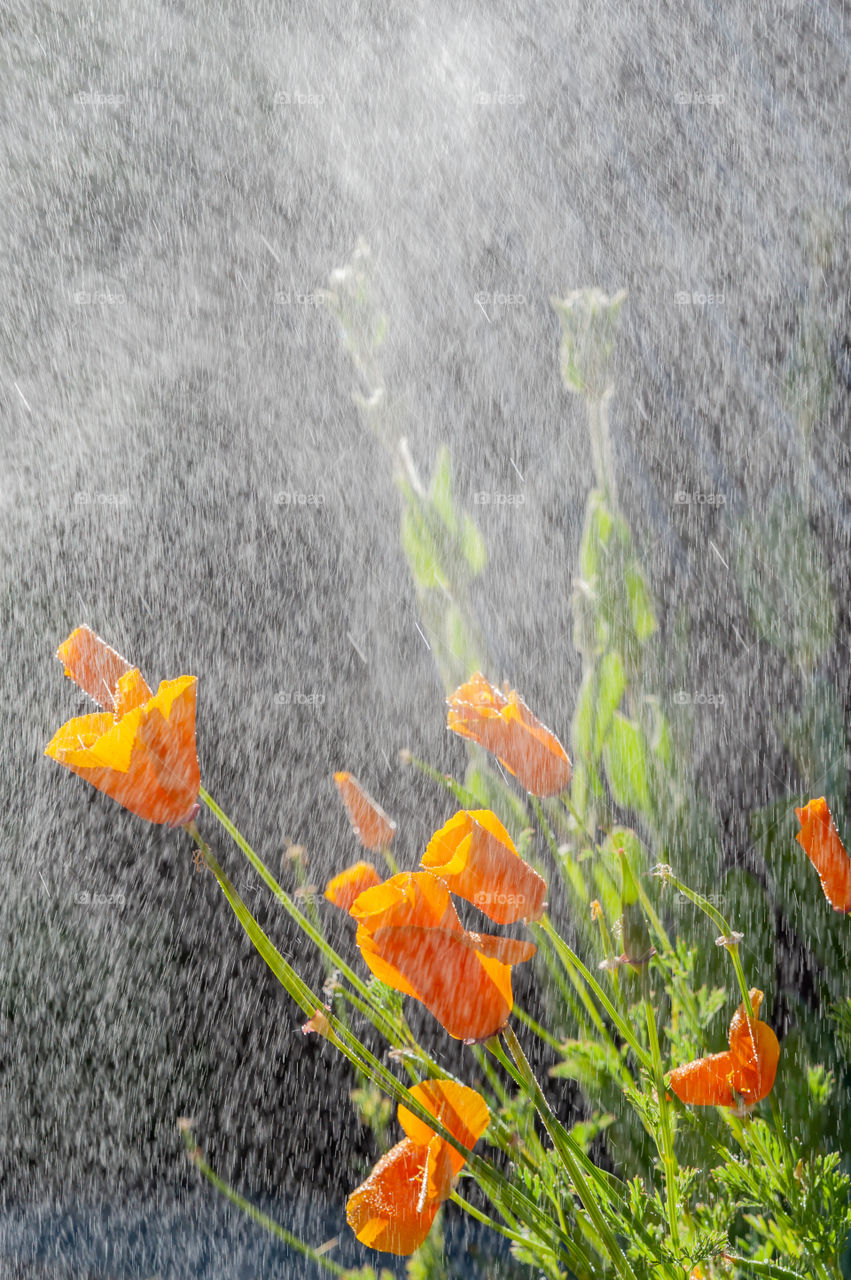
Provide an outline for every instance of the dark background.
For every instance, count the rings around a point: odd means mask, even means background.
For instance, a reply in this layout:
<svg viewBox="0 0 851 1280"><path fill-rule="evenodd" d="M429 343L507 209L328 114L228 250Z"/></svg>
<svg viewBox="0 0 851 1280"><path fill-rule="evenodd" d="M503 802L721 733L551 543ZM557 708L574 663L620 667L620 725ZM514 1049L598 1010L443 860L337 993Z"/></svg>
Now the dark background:
<svg viewBox="0 0 851 1280"><path fill-rule="evenodd" d="M211 878L194 874L187 837L140 823L42 757L45 742L85 704L52 655L73 626L86 621L155 682L187 672L199 675L198 745L204 783L276 871L289 840L305 844L315 884L357 854L330 777L337 767L354 771L399 822L397 857L413 867L431 831L452 812L442 795L396 763L406 745L442 769L463 768L464 749L445 734L442 681L416 627L416 599L398 537L399 503L389 459L350 401L355 378L328 309L304 302L366 237L388 325L381 363L420 471L428 477L440 444L450 445L458 495L476 515L490 554L475 600L498 671L567 740L579 676L569 599L591 466L583 406L560 384L558 319L548 300L583 285L629 289L618 340L612 425L620 498L650 576L665 645L679 645L662 698L684 688L723 693L723 703L696 711L689 765L716 808L724 866L748 844L740 813L785 789L819 784L792 761L768 714L819 678L847 723L849 704L849 333L848 6L840 3L541 4L528 11L505 5L137 5L2 6L2 309L0 313L4 892L0 904L0 1194L8 1205L58 1198L125 1198L191 1185L174 1119L190 1113L209 1157L245 1190L280 1194L303 1183L342 1197L363 1175L374 1149L342 1096L352 1083L330 1050L299 1034L301 1019L244 940ZM834 636L815 673L761 642L732 566L740 527L779 491L799 491L803 471L811 474L809 517L837 609ZM228 864L286 955L316 976L300 940L227 851ZM820 336L820 395L792 375L814 325ZM525 494L523 505L473 507L481 490ZM314 505L276 505L281 490L322 496ZM476 305L482 292L520 296L513 305ZM724 495L717 504L676 502L680 493ZM811 423L811 464L804 462L802 423Z"/></svg>

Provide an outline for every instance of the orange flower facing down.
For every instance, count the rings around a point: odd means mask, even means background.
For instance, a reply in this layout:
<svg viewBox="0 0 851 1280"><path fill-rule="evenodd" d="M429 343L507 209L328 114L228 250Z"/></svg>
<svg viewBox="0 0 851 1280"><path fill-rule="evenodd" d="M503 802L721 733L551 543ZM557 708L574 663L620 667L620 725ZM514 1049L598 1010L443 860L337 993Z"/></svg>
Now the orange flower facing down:
<svg viewBox="0 0 851 1280"><path fill-rule="evenodd" d="M536 718L515 691L505 694L490 684L478 671L449 697L448 728L463 737L473 740L496 756L530 794L541 797L558 794L569 785L572 773L571 762L557 737Z"/></svg>
<svg viewBox="0 0 851 1280"><path fill-rule="evenodd" d="M359 861L334 877L327 883L324 894L325 898L344 911L348 912L356 898L366 890L382 883L382 879L371 862Z"/></svg>
<svg viewBox="0 0 851 1280"><path fill-rule="evenodd" d="M464 1165L464 1157L404 1106L399 1105L398 1118L407 1136L380 1160L366 1181L352 1193L347 1202L347 1220L360 1242L375 1249L403 1256L413 1253L424 1241L432 1225L440 1204L450 1195L453 1181ZM430 1080L414 1087L410 1092L465 1146L471 1149L489 1124L489 1112L483 1098L475 1090L452 1081Z"/></svg>
<svg viewBox="0 0 851 1280"><path fill-rule="evenodd" d="M779 1058L780 1048L775 1032L758 1018L764 992L752 988L749 994L753 1017L746 1014L744 1003L740 1004L731 1022L729 1030L729 1050L711 1055L677 1068L670 1075L670 1086L683 1103L698 1105L735 1106L741 1103L752 1105L767 1097L774 1085Z"/></svg>
<svg viewBox="0 0 851 1280"><path fill-rule="evenodd" d="M56 732L45 753L135 814L153 823L178 825L192 818L201 784L195 743L196 677L188 676L162 682L155 696L139 672L85 626L75 630L57 651L67 674L105 711L72 719Z"/></svg>
<svg viewBox="0 0 851 1280"><path fill-rule="evenodd" d="M537 948L528 942L471 933L463 928L445 885L428 872L399 873L382 884L361 894L350 909L359 926L356 939L366 964L377 977L391 987L421 1001L454 1038L472 1042L489 1038L504 1026L512 1009L511 965L530 959Z"/></svg>
<svg viewBox="0 0 851 1280"><path fill-rule="evenodd" d="M845 849L837 831L825 798L810 800L804 808L796 808L795 813L802 827L796 838L806 853L819 875L825 896L836 911L847 912L851 910L851 858Z"/></svg>
<svg viewBox="0 0 851 1280"><path fill-rule="evenodd" d="M396 825L349 772L336 772L333 777L352 825L355 835L367 850L376 851L388 847L394 838L396 831Z"/></svg>
<svg viewBox="0 0 851 1280"><path fill-rule="evenodd" d="M459 811L433 836L426 849L421 865L438 877L452 893L476 905L495 923L508 924L523 919L534 922L544 911L547 888L546 882L519 855L507 831L495 814L488 810Z"/></svg>

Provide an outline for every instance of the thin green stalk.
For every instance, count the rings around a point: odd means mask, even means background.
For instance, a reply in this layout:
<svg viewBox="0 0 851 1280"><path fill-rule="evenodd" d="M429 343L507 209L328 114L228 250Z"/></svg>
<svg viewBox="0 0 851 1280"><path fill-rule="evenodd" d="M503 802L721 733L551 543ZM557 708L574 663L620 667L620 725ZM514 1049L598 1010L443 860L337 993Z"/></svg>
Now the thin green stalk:
<svg viewBox="0 0 851 1280"><path fill-rule="evenodd" d="M453 1191L450 1196L451 1200L478 1222L486 1226L505 1237L513 1241L523 1241L523 1236L507 1227L501 1225L461 1196L457 1191Z"/></svg>
<svg viewBox="0 0 851 1280"><path fill-rule="evenodd" d="M481 803L479 799L460 785L454 778L437 770L417 756L409 754L408 758L413 766L427 777L448 791L459 804L466 810L481 808Z"/></svg>
<svg viewBox="0 0 851 1280"><path fill-rule="evenodd" d="M181 1125L181 1130L190 1160L211 1185L240 1210L270 1233L311 1261L334 1276L346 1278L350 1271L291 1233L228 1185L204 1160L188 1127Z"/></svg>
<svg viewBox="0 0 851 1280"><path fill-rule="evenodd" d="M572 1014L580 1030L588 1031L593 1028L605 1035L605 1027L584 986L578 982L575 972L566 968L554 948L546 937L538 937L539 952L553 981L557 988L566 1006ZM584 1012L579 1006L574 995L564 977L566 971L574 988L577 993L584 1008Z"/></svg>
<svg viewBox="0 0 851 1280"><path fill-rule="evenodd" d="M672 885L710 918L719 929L721 937L730 940L725 944L732 961L746 1010L750 1009L749 992L742 965L737 943L731 939L735 936L729 924L712 903L679 880L668 867L658 872L666 881Z"/></svg>
<svg viewBox="0 0 851 1280"><path fill-rule="evenodd" d="M541 831L544 836L557 867L560 867L560 858L558 845L541 803L537 797L530 794L529 798Z"/></svg>
<svg viewBox="0 0 851 1280"><path fill-rule="evenodd" d="M747 1258L725 1253L725 1260L737 1266L749 1269L754 1275L768 1277L774 1280L802 1280L801 1272L794 1272L773 1262L751 1260Z"/></svg>
<svg viewBox="0 0 851 1280"><path fill-rule="evenodd" d="M523 1087L533 1101L584 1208L589 1217L600 1240L622 1280L636 1280L635 1275L612 1230L603 1213L599 1202L585 1178L572 1148L577 1145L557 1119L539 1085L512 1028L508 1024L501 1032L523 1080Z"/></svg>
<svg viewBox="0 0 851 1280"><path fill-rule="evenodd" d="M321 1009L328 1025L326 1037L355 1067L381 1086L392 1099L407 1108L463 1156L472 1173L485 1189L499 1209L504 1202L539 1236L562 1250L573 1248L570 1239L521 1191L516 1188L489 1162L469 1151L358 1039L333 1013L325 1011L319 998L279 953L237 893L192 823L188 828L202 853L205 862L216 877L235 914L258 952L293 999L310 1016Z"/></svg>
<svg viewBox="0 0 851 1280"><path fill-rule="evenodd" d="M561 1043L550 1032L534 1019L515 1002L513 1012L517 1019L540 1039L551 1047L558 1051L561 1047Z"/></svg>
<svg viewBox="0 0 851 1280"><path fill-rule="evenodd" d="M616 1008L603 989L588 969L557 932L548 917L544 915L538 923L531 928L534 933L541 933L552 941L568 971L573 967L578 971L624 1039L629 1045L639 1062L648 1072L652 1072L652 1064L648 1055L638 1040L633 1029Z"/></svg>
<svg viewBox="0 0 851 1280"><path fill-rule="evenodd" d="M645 994L644 1001L654 1080L659 1105L661 1136L660 1150L665 1172L666 1207L672 1246L678 1251L680 1243L677 1170L669 1105L667 1100L655 1014L649 995ZM647 977L645 972L645 987Z"/></svg>
<svg viewBox="0 0 851 1280"><path fill-rule="evenodd" d="M294 921L319 950L325 959L346 978L366 1002L373 1012L369 1015L379 1031L390 1041L404 1042L404 1032L391 1021L383 1011L375 1005L368 986L327 941L281 886L225 813L205 790L201 787L200 797L232 838L235 843Z"/></svg>

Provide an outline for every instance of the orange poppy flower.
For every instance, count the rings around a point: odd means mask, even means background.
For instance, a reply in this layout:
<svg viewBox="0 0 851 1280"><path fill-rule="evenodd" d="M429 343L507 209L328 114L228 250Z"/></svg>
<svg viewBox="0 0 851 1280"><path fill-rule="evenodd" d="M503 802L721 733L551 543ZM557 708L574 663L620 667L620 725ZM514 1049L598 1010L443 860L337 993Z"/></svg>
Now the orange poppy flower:
<svg viewBox="0 0 851 1280"><path fill-rule="evenodd" d="M495 923L508 924L522 919L536 921L544 912L547 884L519 855L507 831L494 813L488 810L459 811L431 838L420 864L438 877L452 893L476 905Z"/></svg>
<svg viewBox="0 0 851 1280"><path fill-rule="evenodd" d="M364 891L382 883L382 879L371 862L359 861L334 877L327 883L324 894L325 898L344 911L348 912L356 898Z"/></svg>
<svg viewBox="0 0 851 1280"><path fill-rule="evenodd" d="M71 719L53 737L45 753L142 818L158 824L180 825L194 816L201 782L195 743L196 679L193 675L162 682L155 696L139 672L87 627L79 627L61 646L57 655L65 664L65 672L105 711Z"/></svg>
<svg viewBox="0 0 851 1280"><path fill-rule="evenodd" d="M333 777L351 822L355 835L367 850L376 851L388 847L394 838L396 831L396 825L372 797L368 794L351 774L346 772L336 772Z"/></svg>
<svg viewBox="0 0 851 1280"><path fill-rule="evenodd" d="M428 872L399 873L382 884L361 894L350 909L359 926L355 937L366 964L377 977L391 987L421 1001L453 1037L470 1042L488 1039L504 1026L512 1009L511 965L530 959L537 948L528 942L471 933L463 928L445 885Z"/></svg>
<svg viewBox="0 0 851 1280"><path fill-rule="evenodd" d="M804 808L796 808L795 812L801 825L801 831L795 837L818 872L825 896L836 911L847 912L851 909L851 858L845 849L837 831L825 798L810 800Z"/></svg>
<svg viewBox="0 0 851 1280"><path fill-rule="evenodd" d="M448 728L461 736L472 740L492 753L529 793L539 797L558 794L569 785L572 774L571 762L557 737L536 718L515 691L505 694L490 684L481 673L477 672L448 698Z"/></svg>
<svg viewBox="0 0 851 1280"><path fill-rule="evenodd" d="M711 1055L677 1068L670 1074L670 1086L683 1103L698 1105L734 1106L740 1103L752 1105L766 1097L773 1089L779 1058L780 1048L775 1032L758 1018L764 992L752 988L749 993L753 1017L746 1015L744 1001L737 1009L729 1028L729 1050Z"/></svg>
<svg viewBox="0 0 851 1280"><path fill-rule="evenodd" d="M366 1181L352 1193L347 1202L347 1220L359 1240L369 1247L402 1256L410 1255L423 1243L432 1225L440 1204L450 1195L453 1181L464 1165L464 1157L404 1106L399 1105L398 1118L407 1136L380 1160ZM488 1125L490 1117L485 1101L475 1090L452 1081L430 1080L414 1087L411 1092L463 1145L471 1149Z"/></svg>

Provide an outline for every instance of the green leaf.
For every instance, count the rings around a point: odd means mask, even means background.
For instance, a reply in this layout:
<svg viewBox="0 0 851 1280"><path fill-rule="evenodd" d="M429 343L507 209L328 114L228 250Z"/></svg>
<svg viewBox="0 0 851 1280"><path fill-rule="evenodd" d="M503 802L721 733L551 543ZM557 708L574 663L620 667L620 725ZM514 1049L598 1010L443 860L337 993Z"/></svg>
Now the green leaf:
<svg viewBox="0 0 851 1280"><path fill-rule="evenodd" d="M444 445L439 449L429 492L429 497L433 508L449 531L453 534L457 533L458 522L454 504L451 456L448 447Z"/></svg>
<svg viewBox="0 0 851 1280"><path fill-rule="evenodd" d="M635 723L616 711L603 750L603 754L607 777L614 797L619 805L648 814L653 814L647 779L647 765L643 737Z"/></svg>
<svg viewBox="0 0 851 1280"><path fill-rule="evenodd" d="M611 725L613 717L619 706L625 690L626 681L622 659L616 650L611 650L602 660L599 666L594 744L594 760L599 758L603 743Z"/></svg>
<svg viewBox="0 0 851 1280"><path fill-rule="evenodd" d="M577 698L572 725L571 738L575 757L591 758L597 679L597 672L592 668L585 673Z"/></svg>
<svg viewBox="0 0 851 1280"><path fill-rule="evenodd" d="M487 565L487 550L483 536L471 516L466 512L462 514L461 535L461 550L473 576L479 575Z"/></svg>
<svg viewBox="0 0 851 1280"><path fill-rule="evenodd" d="M407 506L403 512L401 524L401 543L417 587L424 591L441 585L439 562L435 545L423 521L413 507Z"/></svg>
<svg viewBox="0 0 851 1280"><path fill-rule="evenodd" d="M637 560L633 559L626 568L625 579L629 602L631 622L636 637L642 644L657 630L658 626L648 585L642 569Z"/></svg>

